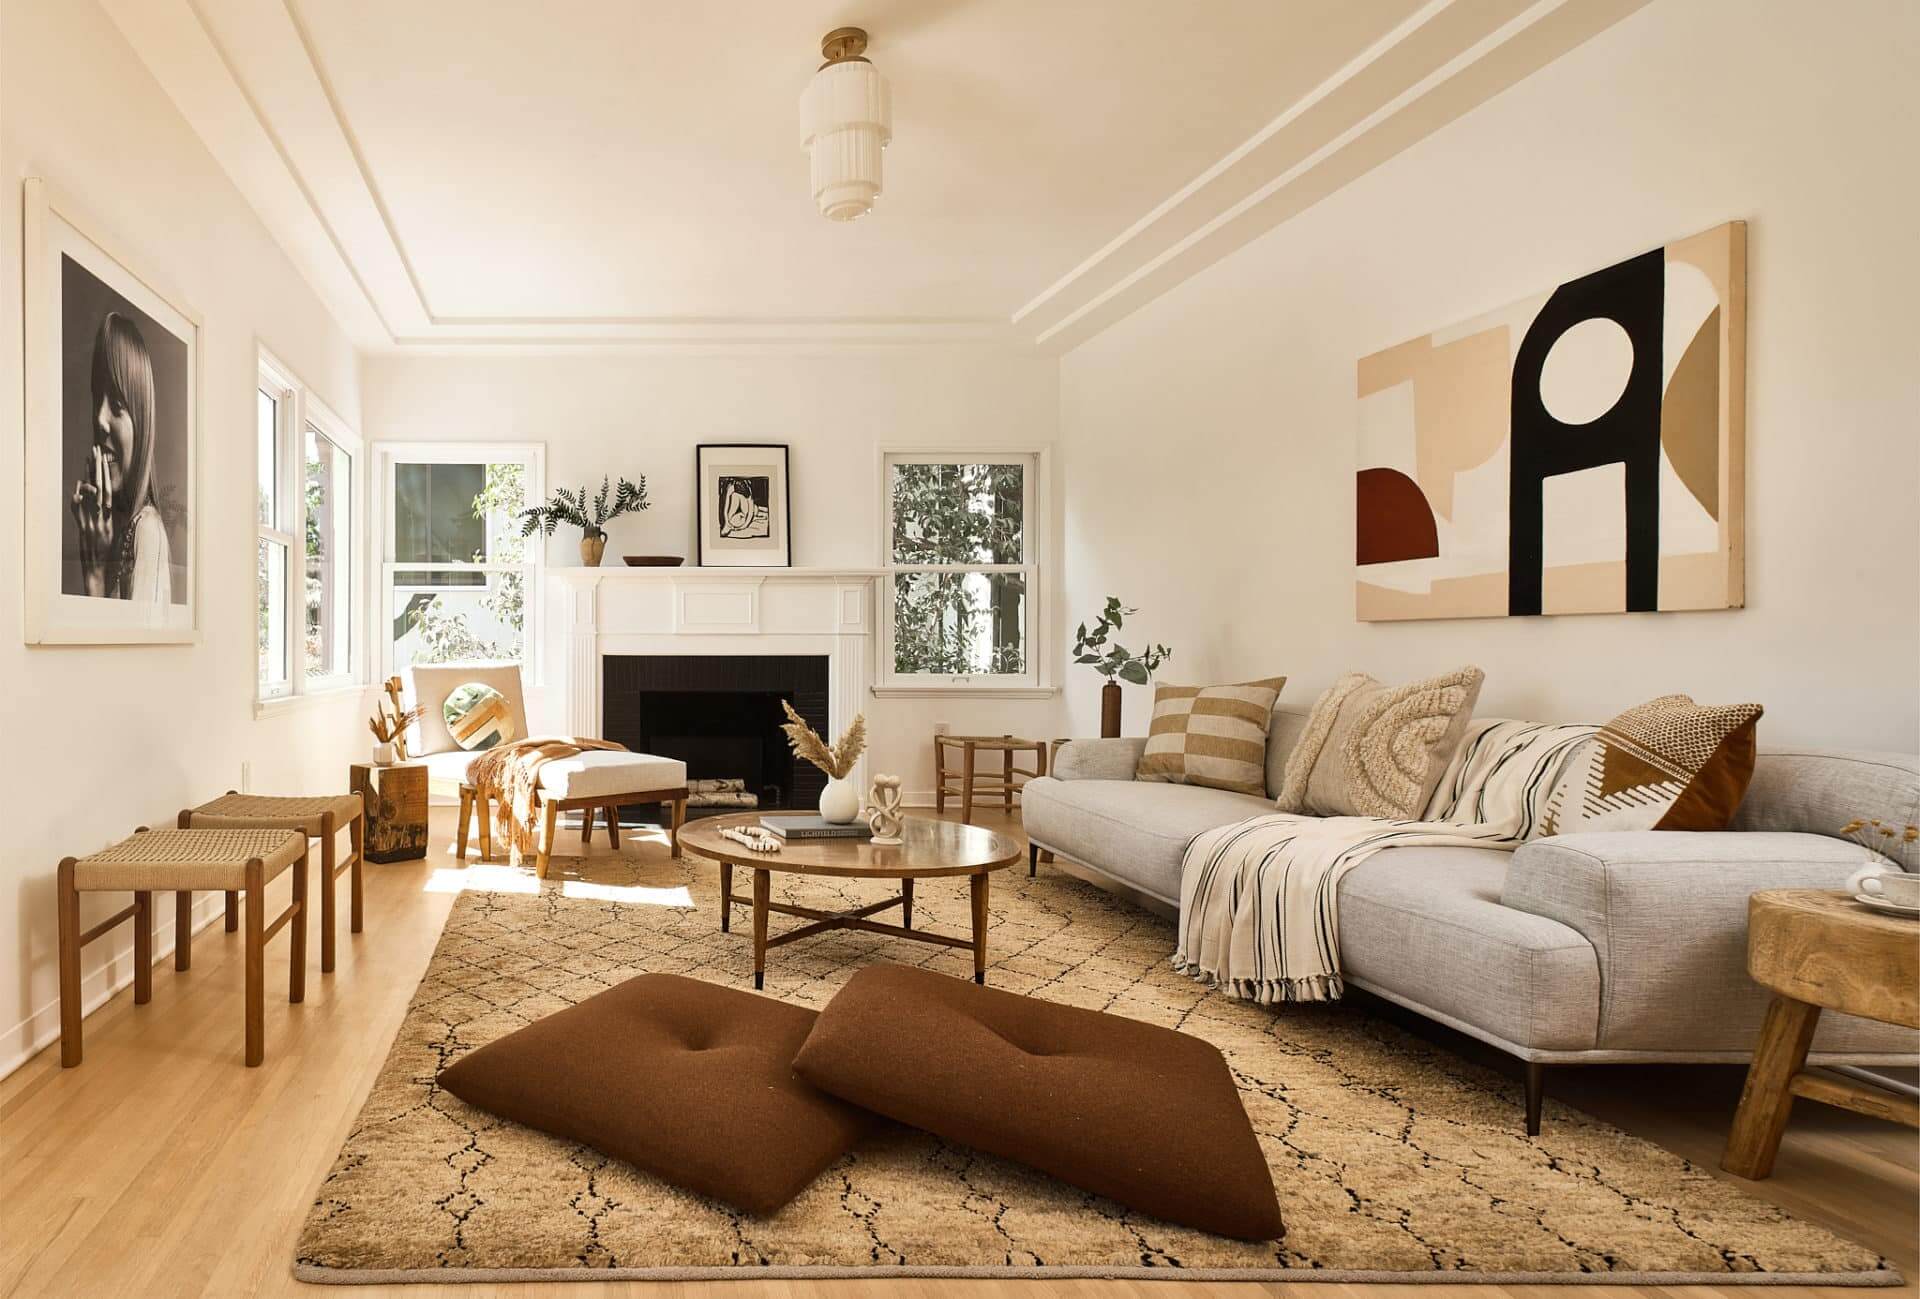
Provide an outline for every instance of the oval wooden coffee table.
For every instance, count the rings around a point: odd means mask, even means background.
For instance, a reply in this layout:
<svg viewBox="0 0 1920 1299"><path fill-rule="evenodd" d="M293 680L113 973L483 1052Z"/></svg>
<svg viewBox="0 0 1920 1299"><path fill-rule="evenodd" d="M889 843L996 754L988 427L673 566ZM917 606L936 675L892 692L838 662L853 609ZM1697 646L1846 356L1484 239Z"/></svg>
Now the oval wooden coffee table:
<svg viewBox="0 0 1920 1299"><path fill-rule="evenodd" d="M990 874L1019 860L1024 849L1015 839L980 827L919 817L905 817L900 845L876 846L859 839L785 841L779 853L761 854L716 833L723 828L759 824L758 813L697 819L681 830L681 848L719 863L722 900L721 929L728 932L733 904L752 906L755 989L763 989L766 950L834 929L853 929L951 947L972 948L976 983L984 983ZM900 881L900 894L844 912L828 912L770 900L770 877L775 873ZM968 876L971 889L972 935L966 938L912 928L913 885L917 879ZM769 913L798 916L815 922L768 938ZM732 871L736 866L753 871L752 898L731 893ZM871 916L898 906L901 910L900 925L873 920Z"/></svg>

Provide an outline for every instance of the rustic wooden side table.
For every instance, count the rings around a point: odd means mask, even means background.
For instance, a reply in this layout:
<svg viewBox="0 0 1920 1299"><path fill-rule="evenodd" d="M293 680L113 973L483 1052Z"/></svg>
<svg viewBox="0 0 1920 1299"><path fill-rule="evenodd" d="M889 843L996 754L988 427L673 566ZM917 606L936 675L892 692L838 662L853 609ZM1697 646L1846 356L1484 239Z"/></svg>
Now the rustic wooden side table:
<svg viewBox="0 0 1920 1299"><path fill-rule="evenodd" d="M957 796L961 803L961 820L971 822L975 796L999 797L1005 811L1011 814L1014 798L1023 780L1046 775L1048 768L1047 749L1043 742L1006 735L996 737L935 735L936 811L944 813L948 797ZM982 751L1001 753L1000 770L981 772L976 770L976 754ZM1016 766L1015 754L1033 753L1035 762L1031 768ZM959 750L960 767L956 770L947 765L949 750Z"/></svg>
<svg viewBox="0 0 1920 1299"><path fill-rule="evenodd" d="M1920 1128L1920 1102L1899 1094L1805 1070L1805 1061L1822 1008L1920 1029L1920 922L1876 914L1854 903L1845 892L1817 890L1771 890L1753 894L1749 902L1749 974L1775 994L1765 1018L1721 1166L1736 1175L1756 1179L1769 1176L1795 1097L1801 1097Z"/></svg>
<svg viewBox="0 0 1920 1299"><path fill-rule="evenodd" d="M428 824L428 769L423 762L404 762L391 765L353 764L350 769L350 790L362 796L365 804L365 857L368 862L383 863L423 859L427 854Z"/></svg>

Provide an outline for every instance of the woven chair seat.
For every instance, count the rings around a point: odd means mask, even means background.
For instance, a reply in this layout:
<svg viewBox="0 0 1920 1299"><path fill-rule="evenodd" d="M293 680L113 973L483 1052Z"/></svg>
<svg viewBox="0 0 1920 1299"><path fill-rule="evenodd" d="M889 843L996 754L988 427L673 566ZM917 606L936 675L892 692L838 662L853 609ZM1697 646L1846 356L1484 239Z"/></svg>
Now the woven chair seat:
<svg viewBox="0 0 1920 1299"><path fill-rule="evenodd" d="M263 879L269 881L303 858L308 848L305 836L290 829L195 829L159 829L142 832L74 862L74 885L79 891L232 890L245 888L247 861L258 857L264 866Z"/></svg>
<svg viewBox="0 0 1920 1299"><path fill-rule="evenodd" d="M196 807L189 812L191 826L196 829L282 828L302 831L312 838L323 834L322 817L328 810L334 814L336 831L345 827L355 818L364 814L364 804L358 794L343 794L316 796L277 796L228 793Z"/></svg>

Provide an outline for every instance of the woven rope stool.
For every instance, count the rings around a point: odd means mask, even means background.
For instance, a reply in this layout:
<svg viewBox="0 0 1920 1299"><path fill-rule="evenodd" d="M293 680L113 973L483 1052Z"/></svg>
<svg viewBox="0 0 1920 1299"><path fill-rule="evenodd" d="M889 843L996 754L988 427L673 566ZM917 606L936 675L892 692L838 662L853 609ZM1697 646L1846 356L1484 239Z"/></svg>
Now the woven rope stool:
<svg viewBox="0 0 1920 1299"><path fill-rule="evenodd" d="M132 836L86 858L62 858L57 870L62 1067L75 1067L82 1061L80 956L84 946L131 917L134 922L135 1004L146 1004L151 999L153 891L231 890L245 892L245 1064L251 1068L262 1062L264 1037L263 988L265 943L291 922L289 1002L303 1001L306 954L307 842L303 835L288 830L141 829ZM79 927L79 893L95 891L132 891L134 904L82 933ZM265 885L290 867L294 867L291 906L269 924L264 917Z"/></svg>
<svg viewBox="0 0 1920 1299"><path fill-rule="evenodd" d="M178 815L180 829L291 829L320 840L321 971L328 974L335 969L335 879L351 869L349 885L350 931L357 934L363 930L363 879L365 804L358 794L305 797L261 796L231 792ZM226 892L225 928L232 933L238 926L237 892ZM350 830L349 858L336 864L338 830L344 825ZM183 932L192 894L184 892L177 896L178 927ZM178 969L188 969L184 937L175 950Z"/></svg>

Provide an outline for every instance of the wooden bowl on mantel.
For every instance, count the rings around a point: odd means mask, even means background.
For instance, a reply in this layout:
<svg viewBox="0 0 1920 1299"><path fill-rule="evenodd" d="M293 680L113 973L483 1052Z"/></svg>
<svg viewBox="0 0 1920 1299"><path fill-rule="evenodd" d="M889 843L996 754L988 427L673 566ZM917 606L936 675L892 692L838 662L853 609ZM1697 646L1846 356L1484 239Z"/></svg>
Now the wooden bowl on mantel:
<svg viewBox="0 0 1920 1299"><path fill-rule="evenodd" d="M625 564L631 567L670 567L681 566L684 562L683 556L648 555L629 555L622 557Z"/></svg>

